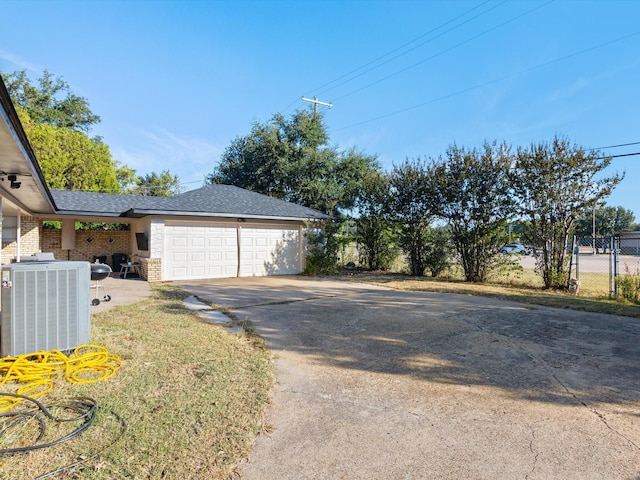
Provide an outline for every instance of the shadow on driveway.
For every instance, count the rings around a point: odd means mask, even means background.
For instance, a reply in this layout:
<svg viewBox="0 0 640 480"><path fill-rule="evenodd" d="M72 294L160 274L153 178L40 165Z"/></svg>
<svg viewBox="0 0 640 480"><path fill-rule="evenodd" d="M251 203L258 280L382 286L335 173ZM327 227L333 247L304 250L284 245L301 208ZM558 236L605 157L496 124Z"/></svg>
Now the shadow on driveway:
<svg viewBox="0 0 640 480"><path fill-rule="evenodd" d="M233 308L239 317L249 319L277 356L278 384L268 420L276 426L272 434L259 437L255 452L241 469L243 478L606 478L638 479L640 392L640 363L638 353L640 322L636 319L554 309L470 296L399 291L348 282L291 277L182 283L183 288L211 302Z"/></svg>

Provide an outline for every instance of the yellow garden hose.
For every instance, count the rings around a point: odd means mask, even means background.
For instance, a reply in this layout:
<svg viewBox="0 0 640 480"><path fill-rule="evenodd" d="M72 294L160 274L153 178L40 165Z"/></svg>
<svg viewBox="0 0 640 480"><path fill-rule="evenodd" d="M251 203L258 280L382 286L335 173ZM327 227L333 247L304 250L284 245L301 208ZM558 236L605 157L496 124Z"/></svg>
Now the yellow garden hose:
<svg viewBox="0 0 640 480"><path fill-rule="evenodd" d="M8 357L0 358L0 386L12 382L21 384L16 391L17 394L35 398L49 392L53 387L53 381L61 372L67 381L73 383L93 383L111 378L121 366L121 359L101 345L85 344L75 348L72 355L68 356L58 350L36 352L15 357ZM22 399L10 396L4 396L0 395L0 412L10 409Z"/></svg>

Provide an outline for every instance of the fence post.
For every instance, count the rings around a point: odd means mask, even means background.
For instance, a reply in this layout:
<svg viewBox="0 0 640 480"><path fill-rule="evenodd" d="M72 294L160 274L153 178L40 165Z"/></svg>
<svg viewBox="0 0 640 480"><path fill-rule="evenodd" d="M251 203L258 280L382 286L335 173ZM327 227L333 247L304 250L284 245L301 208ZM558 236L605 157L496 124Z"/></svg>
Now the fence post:
<svg viewBox="0 0 640 480"><path fill-rule="evenodd" d="M614 276L613 269L613 246L611 243L612 238L610 236L609 242L611 249L610 247L609 254L609 298L613 298L613 274Z"/></svg>
<svg viewBox="0 0 640 480"><path fill-rule="evenodd" d="M577 237L578 236L574 235L573 240L573 249L575 260L575 267L576 281L580 281L579 274L579 259L580 255L579 251L579 247L577 243Z"/></svg>
<svg viewBox="0 0 640 480"><path fill-rule="evenodd" d="M618 298L618 288L617 279L619 275L619 238L613 237L612 245L614 245L614 249L613 256L614 254L613 265L614 275L613 284L613 288L614 298Z"/></svg>

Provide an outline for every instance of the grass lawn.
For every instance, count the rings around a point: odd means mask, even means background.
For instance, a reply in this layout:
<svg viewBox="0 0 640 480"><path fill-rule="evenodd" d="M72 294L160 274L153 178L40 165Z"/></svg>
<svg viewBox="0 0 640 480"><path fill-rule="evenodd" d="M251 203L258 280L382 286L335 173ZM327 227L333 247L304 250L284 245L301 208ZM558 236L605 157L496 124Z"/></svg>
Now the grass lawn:
<svg viewBox="0 0 640 480"><path fill-rule="evenodd" d="M533 272L524 271L520 275L499 279L495 278L485 284L468 283L456 278L413 277L399 273L361 272L354 275L343 276L339 277L349 281L356 281L381 285L394 289L439 292L483 296L526 303L591 312L626 316L640 318L640 306L610 299L608 297L608 276L606 276L606 288L603 274L588 274L584 276L587 280L586 285L594 285L581 290L580 295L574 295L563 292L546 290L542 289L542 282Z"/></svg>
<svg viewBox="0 0 640 480"><path fill-rule="evenodd" d="M84 434L66 443L25 454L0 457L0 479L28 479L98 454L71 473L65 472L47 478L94 479L225 479L233 476L235 467L248 454L257 434L262 428L263 415L270 400L270 392L274 379L270 354L260 339L254 336L229 334L221 327L206 323L181 305L186 293L166 286L154 287L153 298L125 307L121 307L92 316L92 342L106 347L122 358L122 367L111 379L93 384L70 384L59 378L52 392L40 398L43 403L75 396L89 396L96 400L100 408L96 421ZM116 412L129 426L121 439L109 447L121 431L121 424L111 412ZM3 391L15 392L11 385L5 385ZM25 434L35 427L27 424ZM54 426L48 435L57 434Z"/></svg>

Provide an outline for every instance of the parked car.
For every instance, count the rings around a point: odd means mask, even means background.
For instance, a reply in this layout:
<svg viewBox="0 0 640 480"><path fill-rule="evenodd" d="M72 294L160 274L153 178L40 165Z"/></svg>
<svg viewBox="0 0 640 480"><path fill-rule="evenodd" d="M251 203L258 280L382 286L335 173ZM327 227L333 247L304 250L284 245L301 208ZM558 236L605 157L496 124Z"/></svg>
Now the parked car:
<svg viewBox="0 0 640 480"><path fill-rule="evenodd" d="M520 244L522 243L511 243L506 245L502 247L502 253L507 254L517 254L526 255L528 252L524 245Z"/></svg>

